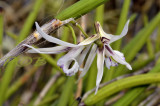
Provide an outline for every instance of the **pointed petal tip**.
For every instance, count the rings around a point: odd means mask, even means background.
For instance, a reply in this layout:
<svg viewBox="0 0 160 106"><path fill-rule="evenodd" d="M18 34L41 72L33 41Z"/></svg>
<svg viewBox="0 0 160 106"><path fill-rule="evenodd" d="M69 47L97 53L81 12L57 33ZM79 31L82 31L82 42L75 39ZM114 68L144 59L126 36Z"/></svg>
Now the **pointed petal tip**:
<svg viewBox="0 0 160 106"><path fill-rule="evenodd" d="M130 21L130 19L128 19L127 22L128 24Z"/></svg>
<svg viewBox="0 0 160 106"><path fill-rule="evenodd" d="M95 91L95 95L96 95L98 91L99 86L98 84Z"/></svg>
<svg viewBox="0 0 160 106"><path fill-rule="evenodd" d="M35 21L36 28L39 27L38 23L36 22Z"/></svg>
<svg viewBox="0 0 160 106"><path fill-rule="evenodd" d="M127 64L126 66L129 70L133 70L132 69L131 65Z"/></svg>

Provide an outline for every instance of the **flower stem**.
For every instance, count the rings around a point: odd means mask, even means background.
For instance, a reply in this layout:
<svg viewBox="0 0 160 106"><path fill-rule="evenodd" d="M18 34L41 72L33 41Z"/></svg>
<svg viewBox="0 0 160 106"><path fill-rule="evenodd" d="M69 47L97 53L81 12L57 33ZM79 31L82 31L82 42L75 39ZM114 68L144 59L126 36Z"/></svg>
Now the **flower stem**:
<svg viewBox="0 0 160 106"><path fill-rule="evenodd" d="M143 91L147 88L145 87L139 87L134 89L133 89L128 92L119 100L118 100L116 104L126 105L130 105L128 104L132 103L132 101L136 99L139 95L143 93ZM147 74L154 73L158 73L160 69L160 65L158 64ZM135 92L136 90L136 94L135 96ZM130 98L130 100L127 99Z"/></svg>
<svg viewBox="0 0 160 106"><path fill-rule="evenodd" d="M122 79L114 82L106 86L99 90L97 94L95 95L93 94L91 95L85 100L84 101L86 105L91 105L96 103L105 98L110 96L115 93L119 92L120 90L128 88L133 87L140 85L144 85L152 83L160 82L160 74L154 73L155 74L150 74L138 75Z"/></svg>
<svg viewBox="0 0 160 106"><path fill-rule="evenodd" d="M75 45L76 43L77 45L77 41L75 33L73 28L68 24L66 26L69 28L72 34L73 40Z"/></svg>
<svg viewBox="0 0 160 106"><path fill-rule="evenodd" d="M4 103L7 90L9 87L10 82L11 82L14 70L15 66L15 60L14 60L10 62L7 66L4 74L1 81L0 86L0 97L4 97L0 99L0 106L2 106L3 102Z"/></svg>
<svg viewBox="0 0 160 106"><path fill-rule="evenodd" d="M80 30L87 39L89 37L83 29L77 22L76 25Z"/></svg>

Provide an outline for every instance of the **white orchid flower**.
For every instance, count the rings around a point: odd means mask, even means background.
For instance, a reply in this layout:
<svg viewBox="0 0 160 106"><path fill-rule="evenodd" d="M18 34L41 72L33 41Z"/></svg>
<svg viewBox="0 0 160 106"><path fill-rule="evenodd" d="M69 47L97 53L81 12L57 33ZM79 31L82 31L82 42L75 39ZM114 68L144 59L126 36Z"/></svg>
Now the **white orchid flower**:
<svg viewBox="0 0 160 106"><path fill-rule="evenodd" d="M37 23L36 22L36 27L39 34L45 39L50 42L61 45L59 46L47 48L35 48L29 45L25 45L27 44L23 45L32 49L27 51L29 52L27 53L36 53L53 54L57 54L59 53L68 51L69 52L58 60L57 65L61 67L66 75L69 76L75 75L76 72L78 72L78 70L82 71L80 76L79 79L83 77L86 74L90 67L94 59L96 54L97 54L97 66L98 70L96 84L97 88L95 94L97 93L99 86L100 83L102 79L103 73L104 63L109 70L110 68L110 66L117 66L118 64L119 63L125 65L130 70L132 70L132 68L125 60L123 53L120 52L112 49L109 44L121 38L127 34L129 22L128 20L122 32L119 36L105 33L102 28L98 22L96 24L96 28L97 34L94 35L86 39L80 43L76 45L77 44L73 44L66 42L63 41L51 36L44 33ZM93 44L92 46L92 43L100 38L102 44ZM85 58L87 58L85 63L84 68L80 68L80 67L83 62ZM87 55L88 53L88 57L86 57ZM91 51L90 49L91 47Z"/></svg>
<svg viewBox="0 0 160 106"><path fill-rule="evenodd" d="M127 34L129 22L129 20L128 20L123 29L122 33L119 35L114 35L105 33L102 28L99 22L96 23L96 27L97 33L98 33L102 43L103 43L103 47L100 49L98 49L97 54L97 63L98 71L96 83L97 88L95 93L97 93L99 85L102 79L103 74L103 70L104 60L106 65L106 66L109 70L110 68L110 66L115 66L119 65L115 62L117 62L121 64L126 65L126 67L130 70L132 70L132 68L129 63L126 62L124 57L123 53L120 52L112 49L109 44L110 44L115 41L118 40ZM112 59L113 57L113 61Z"/></svg>
<svg viewBox="0 0 160 106"><path fill-rule="evenodd" d="M65 42L56 38L46 34L40 27L36 21L36 28L39 34L45 39L50 42L61 45L59 46L47 48L35 48L29 45L24 44L24 45L32 49L27 51L29 53L34 53L51 54L57 54L63 52L69 51L69 52L58 60L57 65L61 67L66 75L69 76L71 76L75 74L80 68L80 67L84 60L86 56L90 49L91 47L91 51L89 55L92 55L87 58L86 66L85 70L88 70L91 65L92 62L95 56L96 52L95 53L91 52L96 49L95 45L93 45L93 48L91 44L96 40L100 38L96 35L96 34L86 39L80 43L76 45L77 44L73 44L66 42ZM94 57L93 55L94 53Z"/></svg>

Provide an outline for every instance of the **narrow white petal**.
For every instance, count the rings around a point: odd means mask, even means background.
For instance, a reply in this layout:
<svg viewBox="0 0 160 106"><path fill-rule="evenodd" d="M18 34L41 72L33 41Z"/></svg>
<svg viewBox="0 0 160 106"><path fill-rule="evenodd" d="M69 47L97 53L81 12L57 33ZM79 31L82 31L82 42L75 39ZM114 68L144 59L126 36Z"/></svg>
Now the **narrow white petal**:
<svg viewBox="0 0 160 106"><path fill-rule="evenodd" d="M95 94L97 94L99 86L98 84L96 87Z"/></svg>
<svg viewBox="0 0 160 106"><path fill-rule="evenodd" d="M97 45L95 44L94 44L91 50L87 59L84 67L82 71L81 69L82 72L79 77L79 79L83 77L88 71L95 57L97 49Z"/></svg>
<svg viewBox="0 0 160 106"><path fill-rule="evenodd" d="M72 58L76 58L82 51L84 48L84 46L82 46L80 47L72 48L69 52L58 60L57 65L61 67L62 66L64 66L64 63L70 59Z"/></svg>
<svg viewBox="0 0 160 106"><path fill-rule="evenodd" d="M92 43L98 39L99 39L99 36L96 34L92 36L87 38L88 39L83 40L80 44L77 45L87 45Z"/></svg>
<svg viewBox="0 0 160 106"><path fill-rule="evenodd" d="M81 45L70 44L72 43L65 42L59 39L58 39L46 34L46 33L43 32L37 22L34 24L36 24L36 28L39 34L45 39L50 42L58 44L64 46L73 47L77 47Z"/></svg>
<svg viewBox="0 0 160 106"><path fill-rule="evenodd" d="M103 74L104 62L104 49L102 50L98 49L97 54L97 65L98 71L97 75L96 86L97 86L95 94L97 93L99 85L102 79Z"/></svg>
<svg viewBox="0 0 160 106"><path fill-rule="evenodd" d="M110 33L111 38L109 42L110 43L111 43L121 38L126 35L128 31L129 21L130 20L128 20L125 25L123 29L123 30L120 35L111 35Z"/></svg>
<svg viewBox="0 0 160 106"><path fill-rule="evenodd" d="M77 58L77 60L80 66L81 66L81 65L83 62L91 46L92 45L88 45L80 54Z"/></svg>
<svg viewBox="0 0 160 106"><path fill-rule="evenodd" d="M69 76L76 75L74 74L78 71L79 67L77 60L76 60L73 58L72 58L67 61L65 63L63 67L61 67L66 75ZM70 66L73 61L74 61L74 63L72 67L70 69Z"/></svg>
<svg viewBox="0 0 160 106"><path fill-rule="evenodd" d="M122 57L124 57L124 54L116 50L113 50L114 52L115 53Z"/></svg>
<svg viewBox="0 0 160 106"><path fill-rule="evenodd" d="M65 52L71 49L68 47L63 46L59 46L47 48L35 48L32 46L25 44L23 44L23 45L28 47L32 49L30 50L28 50L27 53L35 53L48 54L57 54L63 52Z"/></svg>
<svg viewBox="0 0 160 106"><path fill-rule="evenodd" d="M125 65L126 65L126 67L130 70L132 70L132 66L131 68L130 64L128 64L125 60L124 56L123 56L120 54L116 52L115 51L113 56L112 54L113 59L119 63Z"/></svg>

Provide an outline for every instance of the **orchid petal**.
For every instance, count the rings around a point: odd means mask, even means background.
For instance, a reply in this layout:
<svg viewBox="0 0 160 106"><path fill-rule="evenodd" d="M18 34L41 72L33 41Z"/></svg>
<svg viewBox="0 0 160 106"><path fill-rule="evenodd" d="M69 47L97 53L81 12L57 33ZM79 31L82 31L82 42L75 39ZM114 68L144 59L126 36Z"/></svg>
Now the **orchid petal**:
<svg viewBox="0 0 160 106"><path fill-rule="evenodd" d="M69 76L75 75L75 74L78 70L79 66L77 61L73 58L72 58L67 61L65 63L63 67L61 67L66 75ZM70 68L69 68L72 62L73 60L75 62L73 66Z"/></svg>
<svg viewBox="0 0 160 106"><path fill-rule="evenodd" d="M128 64L125 60L124 56L123 56L120 54L116 52L115 51L113 56L112 54L113 59L119 63L125 65L126 65L126 67L130 70L132 70L132 66L131 68L130 64Z"/></svg>
<svg viewBox="0 0 160 106"><path fill-rule="evenodd" d="M112 61L110 57L106 58L105 59L105 64L108 69L110 69L110 66L117 66L118 64L116 62Z"/></svg>
<svg viewBox="0 0 160 106"><path fill-rule="evenodd" d="M28 50L27 53L35 53L48 54L58 54L59 53L68 51L70 48L68 47L63 46L59 46L47 48L35 48L32 46L25 44L23 44L23 45L28 47L32 49L30 50Z"/></svg>
<svg viewBox="0 0 160 106"><path fill-rule="evenodd" d="M117 54L116 54L112 56L114 60L115 60L119 63L125 65L126 65L126 66L129 70L133 70L132 69L131 65L126 62L123 57L121 57Z"/></svg>
<svg viewBox="0 0 160 106"><path fill-rule="evenodd" d="M120 35L113 35L109 34L110 37L111 35L111 38L109 42L109 44L117 40L118 40L127 34L128 30L129 22L129 20L128 20L125 25L123 29L123 30Z"/></svg>
<svg viewBox="0 0 160 106"><path fill-rule="evenodd" d="M96 33L95 35L91 35L93 36L86 38L88 39L83 40L80 44L77 45L87 45L92 43L98 39L99 39L99 37Z"/></svg>
<svg viewBox="0 0 160 106"><path fill-rule="evenodd" d="M90 67L93 61L96 54L97 49L97 45L95 43L92 48L86 61L85 65L83 69L81 69L82 73L80 75L78 80L84 76L86 74Z"/></svg>
<svg viewBox="0 0 160 106"><path fill-rule="evenodd" d="M113 50L114 52L115 53L122 57L124 57L124 54L116 50Z"/></svg>
<svg viewBox="0 0 160 106"><path fill-rule="evenodd" d="M99 30L100 36L102 39L103 37L109 39L111 39L111 35L110 37L109 34L105 33L101 26L99 22L97 22L98 32Z"/></svg>
<svg viewBox="0 0 160 106"><path fill-rule="evenodd" d="M105 55L109 57L113 55L114 53L114 52L110 46L111 45L106 44L108 45L104 45L105 49Z"/></svg>
<svg viewBox="0 0 160 106"><path fill-rule="evenodd" d="M104 52L106 52L110 55L108 56L112 56L114 60L121 64L126 65L126 67L130 70L132 70L132 68L125 60L123 53L119 52L120 51L112 50L113 49L109 46L111 45L105 45L106 51Z"/></svg>
<svg viewBox="0 0 160 106"><path fill-rule="evenodd" d="M66 55L65 55L58 60L57 65L61 67L61 68L65 66L66 62L72 59L72 60L76 58L82 51L84 48L84 46L79 47L71 49ZM75 60L75 64L77 61L78 60ZM68 63L67 62L67 64L68 64Z"/></svg>
<svg viewBox="0 0 160 106"><path fill-rule="evenodd" d="M36 28L39 34L45 39L50 42L58 44L63 46L72 47L77 47L81 45L70 44L72 43L65 42L61 40L46 34L46 33L43 32L37 22L34 24L36 24Z"/></svg>
<svg viewBox="0 0 160 106"><path fill-rule="evenodd" d="M98 70L96 84L96 88L95 95L97 93L99 86L100 83L102 79L103 74L104 62L104 47L103 50L98 49L97 54L97 66Z"/></svg>
<svg viewBox="0 0 160 106"><path fill-rule="evenodd" d="M85 58L91 46L92 45L88 45L80 54L77 58L77 60L80 66L81 66L81 65Z"/></svg>

